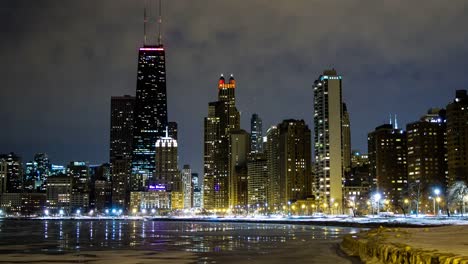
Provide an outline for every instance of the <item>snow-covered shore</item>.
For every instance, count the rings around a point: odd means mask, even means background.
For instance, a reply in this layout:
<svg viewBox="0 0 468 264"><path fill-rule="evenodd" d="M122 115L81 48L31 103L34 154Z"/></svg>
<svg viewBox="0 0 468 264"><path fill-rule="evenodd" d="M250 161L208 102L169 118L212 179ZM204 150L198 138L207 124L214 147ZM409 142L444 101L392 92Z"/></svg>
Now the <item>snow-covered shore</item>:
<svg viewBox="0 0 468 264"><path fill-rule="evenodd" d="M344 251L352 256L359 256L364 263L419 263L430 264L434 263L453 264L468 264L468 226L456 225L451 226L415 228L391 228L383 227L351 235L345 236L341 245Z"/></svg>

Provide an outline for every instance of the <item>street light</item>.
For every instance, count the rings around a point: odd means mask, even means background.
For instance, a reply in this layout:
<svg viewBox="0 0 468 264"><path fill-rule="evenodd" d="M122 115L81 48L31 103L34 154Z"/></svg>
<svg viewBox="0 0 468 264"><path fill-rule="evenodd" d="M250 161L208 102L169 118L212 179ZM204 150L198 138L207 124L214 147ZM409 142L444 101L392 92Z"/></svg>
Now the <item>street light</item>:
<svg viewBox="0 0 468 264"><path fill-rule="evenodd" d="M377 194L374 194L374 200L376 201L377 205L377 216L379 215L380 211L379 200L381 199L381 195L379 193L375 193Z"/></svg>
<svg viewBox="0 0 468 264"><path fill-rule="evenodd" d="M439 199L440 191L440 189L436 188L435 190L434 188L434 193L436 196L435 200L434 198L433 201L434 215L436 215L435 212L435 205L436 199ZM440 210L437 210L437 214L438 216L438 211Z"/></svg>

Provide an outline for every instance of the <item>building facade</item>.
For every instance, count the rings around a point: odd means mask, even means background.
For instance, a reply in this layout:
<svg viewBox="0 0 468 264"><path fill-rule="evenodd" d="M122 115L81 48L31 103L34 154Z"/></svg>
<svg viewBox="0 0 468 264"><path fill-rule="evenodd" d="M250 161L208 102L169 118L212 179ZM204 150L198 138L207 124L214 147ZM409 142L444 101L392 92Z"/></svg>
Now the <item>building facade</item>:
<svg viewBox="0 0 468 264"><path fill-rule="evenodd" d="M229 164L228 180L229 198L229 208L233 208L237 206L245 207L248 203L248 198L247 163L250 150L250 135L244 130L232 130L229 135L229 154L228 158Z"/></svg>
<svg viewBox="0 0 468 264"><path fill-rule="evenodd" d="M209 103L208 114L204 121L204 169L203 200L204 208L209 210L216 209L227 209L229 206L229 182L228 178L229 168L229 135L231 131L240 129L240 114L235 105L235 98L236 82L232 76L231 76L227 83L222 75L218 82L218 101Z"/></svg>
<svg viewBox="0 0 468 264"><path fill-rule="evenodd" d="M435 190L438 189L441 193L446 189L448 173L447 168L446 122L445 110L435 109L431 109L418 121L407 124L406 128L407 132L407 159L408 181L408 185L419 185L421 199L431 203L433 201L428 201L428 197L435 197Z"/></svg>
<svg viewBox="0 0 468 264"><path fill-rule="evenodd" d="M333 69L331 70L325 70L314 83L313 87L314 93L314 142L316 173L316 185L319 199L325 204L336 203L341 208L343 204L343 194L342 190L344 174L343 157L343 113L342 90L342 77Z"/></svg>
<svg viewBox="0 0 468 264"><path fill-rule="evenodd" d="M252 153L263 153L263 133L262 120L259 116L258 114L254 113L251 118L251 122L250 147Z"/></svg>
<svg viewBox="0 0 468 264"><path fill-rule="evenodd" d="M383 199L387 200L396 207L400 205L405 196L407 189L407 146L406 133L402 130L392 126L391 124L385 124L378 127L372 132L368 134L368 151L370 167L370 177L376 180L376 192L380 193Z"/></svg>
<svg viewBox="0 0 468 264"><path fill-rule="evenodd" d="M152 179L156 169L155 164L156 146L156 142L160 137L164 136L164 129L168 126L167 111L166 76L165 53L165 48L161 45L150 46L149 44L139 48L137 83L135 103L134 108L133 131L133 140L132 144L133 148L132 159L132 175L130 181L130 190L135 191L144 190L148 184L148 181Z"/></svg>
<svg viewBox="0 0 468 264"><path fill-rule="evenodd" d="M468 96L466 90L457 90L454 101L448 104L446 108L447 124L447 142L448 164L448 184L450 185L457 181L461 181L468 182Z"/></svg>

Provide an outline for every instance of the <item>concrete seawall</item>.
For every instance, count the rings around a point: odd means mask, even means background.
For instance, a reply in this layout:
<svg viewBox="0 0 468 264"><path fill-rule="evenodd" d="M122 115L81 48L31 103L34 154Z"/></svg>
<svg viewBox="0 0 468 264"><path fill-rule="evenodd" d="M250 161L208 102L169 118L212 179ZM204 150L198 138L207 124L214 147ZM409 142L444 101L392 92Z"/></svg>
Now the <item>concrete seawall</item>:
<svg viewBox="0 0 468 264"><path fill-rule="evenodd" d="M378 263L439 264L468 264L468 239L463 232L459 233L461 227L428 228L414 228L410 229L394 228L381 228L355 234L345 236L341 244L341 248L349 255L353 256L357 256L365 263ZM438 234L443 237L436 239ZM450 235L451 231L454 234Z"/></svg>

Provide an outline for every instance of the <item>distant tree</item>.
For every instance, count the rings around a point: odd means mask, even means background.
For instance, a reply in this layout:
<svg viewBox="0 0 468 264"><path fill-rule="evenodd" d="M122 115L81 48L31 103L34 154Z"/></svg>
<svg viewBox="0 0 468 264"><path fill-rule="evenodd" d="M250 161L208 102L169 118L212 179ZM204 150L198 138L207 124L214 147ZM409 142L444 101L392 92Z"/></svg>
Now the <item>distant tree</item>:
<svg viewBox="0 0 468 264"><path fill-rule="evenodd" d="M447 194L447 199L448 205L447 203L448 210L453 206L459 208L461 213L463 214L465 210L465 200L468 195L468 187L464 181L457 181L452 184L449 188Z"/></svg>

